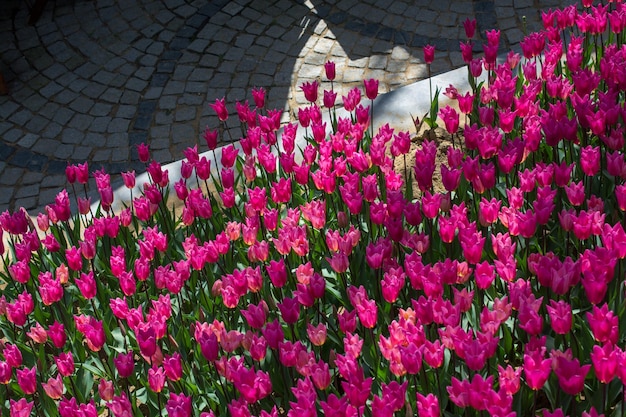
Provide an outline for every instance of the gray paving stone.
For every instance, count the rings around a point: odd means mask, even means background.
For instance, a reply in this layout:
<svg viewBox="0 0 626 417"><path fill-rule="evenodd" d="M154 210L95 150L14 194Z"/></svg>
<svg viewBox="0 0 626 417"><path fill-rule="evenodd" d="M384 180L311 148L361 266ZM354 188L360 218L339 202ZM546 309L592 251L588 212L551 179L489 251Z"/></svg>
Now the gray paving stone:
<svg viewBox="0 0 626 417"><path fill-rule="evenodd" d="M144 37L140 39L133 43L134 48L142 52L144 52L151 46L153 42L149 39Z"/></svg>
<svg viewBox="0 0 626 417"><path fill-rule="evenodd" d="M168 150L158 150L152 153L154 154L152 155L155 160L164 161L172 161L173 159L171 152Z"/></svg>
<svg viewBox="0 0 626 417"><path fill-rule="evenodd" d="M185 65L176 65L172 78L175 81L185 81L194 70L195 66Z"/></svg>
<svg viewBox="0 0 626 417"><path fill-rule="evenodd" d="M532 0L514 0L514 7L517 8L526 8L533 7L534 5Z"/></svg>
<svg viewBox="0 0 626 417"><path fill-rule="evenodd" d="M105 162L110 160L111 158L112 151L109 149L98 149L93 155L92 161L97 162Z"/></svg>
<svg viewBox="0 0 626 417"><path fill-rule="evenodd" d="M205 68L196 68L192 70L193 71L189 74L188 79L190 81L208 81L211 77L213 73L213 70Z"/></svg>
<svg viewBox="0 0 626 417"><path fill-rule="evenodd" d="M179 104L182 105L188 105L199 106L206 105L206 100L204 96L205 95L193 94L187 94L180 98L179 100Z"/></svg>
<svg viewBox="0 0 626 417"><path fill-rule="evenodd" d="M196 115L196 109L193 107L180 107L176 110L175 115L175 120L176 122L180 122L189 121L195 119Z"/></svg>
<svg viewBox="0 0 626 417"><path fill-rule="evenodd" d="M516 28L512 28L512 29L506 31L505 34L507 39L510 44L516 44L520 42L524 39L524 35L522 31L521 30Z"/></svg>
<svg viewBox="0 0 626 417"><path fill-rule="evenodd" d="M42 72L45 76L53 80L57 78L63 74L67 71L67 68L60 64L56 63L43 70Z"/></svg>
<svg viewBox="0 0 626 417"><path fill-rule="evenodd" d="M143 52L139 51L136 49L131 47L126 49L122 52L121 51L120 56L128 62L136 62L142 55L143 57Z"/></svg>
<svg viewBox="0 0 626 417"><path fill-rule="evenodd" d="M107 116L108 117L96 117L93 121L89 128L90 132L102 133L106 132L109 123L111 122L112 118Z"/></svg>
<svg viewBox="0 0 626 417"><path fill-rule="evenodd" d="M129 149L118 148L115 150L117 151L112 153L111 159L113 162L117 162L128 161L129 159Z"/></svg>
<svg viewBox="0 0 626 417"><path fill-rule="evenodd" d="M66 184L66 179L65 175L45 175L41 180L41 184L40 184L42 188L57 187L58 187L62 186Z"/></svg>
<svg viewBox="0 0 626 417"><path fill-rule="evenodd" d="M118 57L113 57L112 59L108 60L104 66L105 70L113 72L114 71L126 63L126 62L127 61L122 58Z"/></svg>
<svg viewBox="0 0 626 417"><path fill-rule="evenodd" d="M150 138L158 138L163 139L163 147L167 147L169 144L170 131L171 129L169 125L162 126L155 126L150 129ZM151 141L151 146L155 146L154 141Z"/></svg>
<svg viewBox="0 0 626 417"><path fill-rule="evenodd" d="M239 61L223 60L217 69L217 71L224 73L235 73L237 68L241 65L239 65ZM244 72L246 69L246 63L242 62ZM256 67L255 63L251 63Z"/></svg>
<svg viewBox="0 0 626 417"><path fill-rule="evenodd" d="M158 103L159 108L166 110L171 110L175 108L176 108L177 97L173 96L162 96Z"/></svg>
<svg viewBox="0 0 626 417"><path fill-rule="evenodd" d="M113 106L108 104L97 102L92 108L89 113L92 116L104 116L111 115L111 114L113 110Z"/></svg>
<svg viewBox="0 0 626 417"><path fill-rule="evenodd" d="M171 30L164 30L159 33L157 40L163 42L168 43L174 38L175 34L175 32Z"/></svg>
<svg viewBox="0 0 626 417"><path fill-rule="evenodd" d="M173 13L168 10L160 10L155 16L155 17L161 24L165 24L167 23L175 17Z"/></svg>
<svg viewBox="0 0 626 417"><path fill-rule="evenodd" d="M164 29L165 28L161 25L157 23L154 23L149 26L141 30L141 34L147 38L151 38L158 34L160 31Z"/></svg>
<svg viewBox="0 0 626 417"><path fill-rule="evenodd" d="M7 101L0 104L0 118L4 119L8 119L9 116L19 108L19 105L14 102L10 101Z"/></svg>
<svg viewBox="0 0 626 417"><path fill-rule="evenodd" d="M79 144L85 136L83 132L73 128L64 129L61 135L61 139L62 143L69 144Z"/></svg>
<svg viewBox="0 0 626 417"><path fill-rule="evenodd" d="M118 74L112 81L106 86L110 88L112 87L119 88L123 88L126 77L122 76L123 75ZM131 74L134 69L130 69L127 73L127 75ZM126 67L126 66L127 65L123 66ZM129 65L131 64L126 64Z"/></svg>
<svg viewBox="0 0 626 417"><path fill-rule="evenodd" d="M148 82L144 80L137 78L134 78L134 77L127 80L125 85L128 89L136 91L143 91L146 87L148 84Z"/></svg>
<svg viewBox="0 0 626 417"><path fill-rule="evenodd" d="M79 161L88 160L89 157L92 151L92 147L84 146L75 146L71 158L73 160Z"/></svg>
<svg viewBox="0 0 626 417"><path fill-rule="evenodd" d="M47 119L41 116L37 115L36 115L30 119L26 125L26 129L34 133L41 133L45 127L46 127L49 122Z"/></svg>
<svg viewBox="0 0 626 417"><path fill-rule="evenodd" d="M249 7L245 7L241 10L240 14L245 17L249 19L249 20L256 21L263 17L263 13L262 13L254 8L254 4L253 3L248 6Z"/></svg>
<svg viewBox="0 0 626 417"><path fill-rule="evenodd" d="M327 54L326 52L324 53L309 53L305 58L304 62L308 64L315 65L323 65L327 60Z"/></svg>
<svg viewBox="0 0 626 417"><path fill-rule="evenodd" d="M135 106L129 105L120 105L117 109L115 116L119 118L131 119L135 116L137 109Z"/></svg>
<svg viewBox="0 0 626 417"><path fill-rule="evenodd" d="M200 38L195 40L186 48L188 49L195 52L202 53L213 48L209 48L211 43L209 40Z"/></svg>
<svg viewBox="0 0 626 417"><path fill-rule="evenodd" d="M37 184L30 184L32 185L22 186L18 188L14 198L18 199L22 199L25 201L29 201L24 197L33 197L38 195L39 193L39 185Z"/></svg>
<svg viewBox="0 0 626 417"><path fill-rule="evenodd" d="M190 5L183 5L174 10L175 13L184 18L188 18L194 14L197 10L197 8L193 7Z"/></svg>
<svg viewBox="0 0 626 417"><path fill-rule="evenodd" d="M74 80L78 79L77 75L71 72L67 72L55 80L58 83L63 86L67 88Z"/></svg>
<svg viewBox="0 0 626 417"><path fill-rule="evenodd" d="M19 146L30 149L37 141L39 138L39 136L32 133L28 133L23 136L22 137L17 143Z"/></svg>
<svg viewBox="0 0 626 417"><path fill-rule="evenodd" d="M128 133L114 133L107 136L106 142L106 147L118 150L123 149L128 147Z"/></svg>
<svg viewBox="0 0 626 417"><path fill-rule="evenodd" d="M143 95L144 99L157 99L162 96L163 89L162 87L150 87Z"/></svg>
<svg viewBox="0 0 626 417"><path fill-rule="evenodd" d="M66 124L71 118L74 113L68 108L62 107L58 109L58 110L54 116L53 121L62 125Z"/></svg>
<svg viewBox="0 0 626 417"><path fill-rule="evenodd" d="M140 67L134 74L134 76L142 80L149 80L152 75L154 72L154 68L146 67Z"/></svg>
<svg viewBox="0 0 626 417"><path fill-rule="evenodd" d="M75 73L79 76L85 79L89 79L90 78L100 70L100 68L96 65L90 62L87 62L75 70Z"/></svg>
<svg viewBox="0 0 626 417"><path fill-rule="evenodd" d="M144 66L145 67L154 67L159 59L156 56L152 55L145 55L141 57L139 61L140 65Z"/></svg>
<svg viewBox="0 0 626 417"><path fill-rule="evenodd" d="M206 91L207 83L205 82L187 82L185 88L185 92L192 93L200 94Z"/></svg>
<svg viewBox="0 0 626 417"><path fill-rule="evenodd" d="M59 145L59 140L44 138L39 138L30 147L31 151L27 151L22 149L16 153L11 162L15 165L26 168L33 168L36 166L30 166L31 164L36 165L41 168L47 160L49 155L51 155L52 151Z"/></svg>
<svg viewBox="0 0 626 417"><path fill-rule="evenodd" d="M199 65L202 67L216 68L220 61L220 59L218 56L210 54L205 54L200 60Z"/></svg>
<svg viewBox="0 0 626 417"><path fill-rule="evenodd" d="M250 22L249 20L241 16L236 16L229 20L229 27L234 29L238 31L243 31L247 26Z"/></svg>
<svg viewBox="0 0 626 417"><path fill-rule="evenodd" d="M21 178L24 174L24 170L20 168L12 166L7 166L3 171L4 176L0 176L0 184L5 185L9 185L14 184L17 178Z"/></svg>
<svg viewBox="0 0 626 417"><path fill-rule="evenodd" d="M511 17L515 16L515 9L514 9L510 7L495 7L495 11L498 18L498 19L503 18Z"/></svg>
<svg viewBox="0 0 626 417"><path fill-rule="evenodd" d="M118 69L119 74L123 76L127 77L131 75L137 70L137 66L135 64L127 62ZM122 81L118 86L122 85L124 77L119 76L114 79L112 85L116 85L115 81L119 80L123 80Z"/></svg>
<svg viewBox="0 0 626 417"><path fill-rule="evenodd" d="M175 61L177 61L176 65L192 65L195 67L200 60L200 54L194 53L189 51L185 51L180 53L180 57Z"/></svg>
<svg viewBox="0 0 626 417"><path fill-rule="evenodd" d="M165 95L174 94L178 94L183 91L184 91L185 87L184 83L181 81L169 81L163 91L164 96Z"/></svg>
<svg viewBox="0 0 626 417"><path fill-rule="evenodd" d="M50 203L54 202L55 198L59 191L58 189L54 188L55 189L41 190L40 189L39 194L37 200L37 204L40 208L42 205L46 205Z"/></svg>
<svg viewBox="0 0 626 417"><path fill-rule="evenodd" d="M161 55L164 50L164 46L163 42L154 42L147 48L146 52L149 54L156 55Z"/></svg>
<svg viewBox="0 0 626 417"><path fill-rule="evenodd" d="M498 20L499 26L498 24L500 31L505 31L509 29L514 29L518 24L516 17L510 17L512 18L504 19L500 19Z"/></svg>
<svg viewBox="0 0 626 417"><path fill-rule="evenodd" d="M69 107L72 109L77 112L87 112L91 109L94 104L94 101L88 98L80 96L70 103Z"/></svg>
<svg viewBox="0 0 626 417"><path fill-rule="evenodd" d="M76 93L80 93L83 89L89 85L89 81L87 79L77 78L69 85L69 89Z"/></svg>
<svg viewBox="0 0 626 417"><path fill-rule="evenodd" d="M90 116L86 114L77 113L68 124L68 126L81 131L87 130L94 121L94 117Z"/></svg>
<svg viewBox="0 0 626 417"><path fill-rule="evenodd" d="M169 137L153 137L155 138L151 138L151 147L155 152L164 150L168 150L171 146L170 140Z"/></svg>
<svg viewBox="0 0 626 417"><path fill-rule="evenodd" d="M107 128L107 132L112 133L127 132L130 124L130 120L126 119L119 118L115 118L113 119L112 119Z"/></svg>
<svg viewBox="0 0 626 417"><path fill-rule="evenodd" d="M60 133L62 132L63 128L60 124L51 121L42 133L42 137L47 138L57 138Z"/></svg>
<svg viewBox="0 0 626 417"><path fill-rule="evenodd" d="M72 155L74 148L74 146L70 144L59 144L54 150L53 154L56 158L63 159L68 159Z"/></svg>
<svg viewBox="0 0 626 417"><path fill-rule="evenodd" d="M231 16L235 16L243 10L244 6L237 4L233 2L229 2L228 4L221 9L221 11Z"/></svg>
<svg viewBox="0 0 626 417"><path fill-rule="evenodd" d="M24 85L14 91L12 91L12 99L16 101L17 102L23 103L28 101L29 100L31 96L35 94L35 90L28 84L29 85Z"/></svg>
<svg viewBox="0 0 626 417"><path fill-rule="evenodd" d="M68 70L72 71L81 66L85 64L85 60L83 57L71 55L67 60L63 61L62 61L67 68Z"/></svg>
<svg viewBox="0 0 626 417"><path fill-rule="evenodd" d="M22 109L17 112L12 114L9 118L9 120L19 126L24 126L33 116L32 112L26 109Z"/></svg>
<svg viewBox="0 0 626 417"><path fill-rule="evenodd" d="M12 126L12 124L7 121L0 121L0 135L5 132L9 130Z"/></svg>
<svg viewBox="0 0 626 417"><path fill-rule="evenodd" d="M81 93L92 99L97 99L107 90L107 86L94 82L90 82L82 89Z"/></svg>
<svg viewBox="0 0 626 417"><path fill-rule="evenodd" d="M266 26L258 22L254 21L253 21L245 27L245 31L250 34L257 36L263 33L264 33Z"/></svg>
<svg viewBox="0 0 626 417"><path fill-rule="evenodd" d="M122 96L120 98L120 103L125 104L137 104L139 101L140 97L139 93L132 91L128 91L128 90L123 92Z"/></svg>
<svg viewBox="0 0 626 417"><path fill-rule="evenodd" d="M155 122L160 125L167 125L171 124L174 120L174 115L170 112L168 112L160 111L155 114Z"/></svg>
<svg viewBox="0 0 626 417"><path fill-rule="evenodd" d="M102 144L106 143L106 139L105 138L101 133L94 132L90 132L85 135L84 139L81 143L81 145L87 146L93 149L97 147L102 146Z"/></svg>
<svg viewBox="0 0 626 417"><path fill-rule="evenodd" d="M53 96L63 90L64 87L59 84L55 82L51 82L44 86L41 90L40 88L39 92L43 97L48 98L52 97Z"/></svg>
<svg viewBox="0 0 626 417"><path fill-rule="evenodd" d="M230 43L232 40L237 34L237 32L233 30L223 28L217 32L212 38L216 41L220 41L226 43Z"/></svg>

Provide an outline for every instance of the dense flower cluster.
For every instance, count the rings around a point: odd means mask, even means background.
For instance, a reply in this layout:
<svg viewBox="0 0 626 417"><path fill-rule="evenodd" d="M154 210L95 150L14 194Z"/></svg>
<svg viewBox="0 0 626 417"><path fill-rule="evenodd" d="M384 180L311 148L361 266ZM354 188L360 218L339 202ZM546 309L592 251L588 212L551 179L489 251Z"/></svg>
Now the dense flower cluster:
<svg viewBox="0 0 626 417"><path fill-rule="evenodd" d="M221 125L203 135L210 153L200 154L196 145L187 149L170 196L170 173L151 157L147 144L137 149L149 178L123 209L117 209L110 176L104 171L89 172L88 163L67 166L67 178L73 192L63 191L33 220L23 211L0 213L2 261L0 311L0 415L81 417L149 415L192 416L314 416L473 415L512 416L619 415L625 411L626 357L623 328L626 188L625 132L626 119L625 10L621 3L597 4L583 0L582 7L542 12L544 30L528 35L522 43L523 58L511 52L504 63L496 63L500 32L489 30L482 58L473 57L476 22L464 22L468 41L460 43L472 90L462 93L450 85L445 94L459 103L436 111L453 141L450 147L384 125L374 132L371 107L378 94L378 81L370 80L341 98L346 115L337 112L334 63L325 64L328 91L317 81L300 86L310 105L298 110L298 122L280 126L280 112L266 109L263 89L252 90L254 104L236 103L236 114L245 134L239 143L218 148L220 133L233 118L224 99L211 104ZM100 198L97 210L80 193L93 175ZM136 188L134 171L121 174L126 188ZM435 49L425 47L426 62L432 62ZM476 78L485 71L487 82L477 85ZM78 211L72 215L72 194Z"/></svg>

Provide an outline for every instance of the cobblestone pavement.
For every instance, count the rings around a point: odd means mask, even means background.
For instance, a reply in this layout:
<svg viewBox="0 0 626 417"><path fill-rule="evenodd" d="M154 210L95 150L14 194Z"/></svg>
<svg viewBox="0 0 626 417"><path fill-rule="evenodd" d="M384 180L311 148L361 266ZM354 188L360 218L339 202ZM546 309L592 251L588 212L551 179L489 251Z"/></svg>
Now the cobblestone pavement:
<svg viewBox="0 0 626 417"><path fill-rule="evenodd" d="M458 44L465 38L462 21L476 17L478 25L477 53L482 47L485 29L501 29L502 51L518 45L526 31L540 29L540 10L564 4L558 0L424 0L406 1L384 0L123 0L50 0L36 26L27 26L28 12L25 1L3 0L0 10L0 67L8 86L10 95L0 96L0 211L24 207L34 212L53 201L55 194L66 185L64 171L67 164L88 161L92 171L103 167L112 174L133 168L140 171L136 156L136 144L148 142L156 159L163 163L182 158L182 149L199 142L201 151L206 149L201 136L205 126L217 127L217 120L208 104L224 96L233 114L236 100L251 100L251 88L262 87L268 91L268 108L284 109L283 122L294 117L294 109L305 100L298 87L305 81L320 80L326 90L330 84L323 79L323 63L331 59L338 66L335 88L341 95L368 78L379 78L381 93L427 78L422 47L429 43L436 46L436 59L432 66L433 75L463 65ZM231 129L232 139L239 139L238 129Z"/></svg>

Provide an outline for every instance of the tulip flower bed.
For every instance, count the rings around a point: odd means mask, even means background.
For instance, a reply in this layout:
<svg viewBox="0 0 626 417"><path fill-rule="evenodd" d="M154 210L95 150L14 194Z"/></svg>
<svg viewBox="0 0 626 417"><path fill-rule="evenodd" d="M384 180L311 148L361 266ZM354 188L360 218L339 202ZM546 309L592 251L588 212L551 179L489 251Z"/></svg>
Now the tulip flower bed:
<svg viewBox="0 0 626 417"><path fill-rule="evenodd" d="M115 210L109 174L93 171L101 201L96 211L82 194L90 175L87 163L67 166L68 187L32 222L24 211L0 214L2 233L10 243L0 247L4 268L0 304L0 416L118 416L392 416L623 416L626 376L624 281L626 249L626 164L624 156L626 83L625 9L620 2L594 6L587 0L582 6L543 12L544 31L527 36L522 43L523 58L511 53L504 64L495 63L500 32L489 31L482 59L472 57L473 22L466 22L467 42L461 44L472 91L446 90L461 111L433 106L427 123L435 123L437 113L456 142L445 151L444 163L436 167L437 143L421 138L411 155L412 134L384 127L373 130L369 102L377 96L377 81L369 80L342 99L347 117L336 112L333 63L325 65L330 87L319 99L319 82L301 86L310 105L298 111L299 121L279 129L280 112L265 109L263 90L253 90L254 107L238 102L236 109L245 134L239 146L215 147L230 118L223 99L212 104L222 124L204 135L211 153L199 154L197 146L188 149L170 197L168 172L140 145L139 152L150 178L125 209ZM435 169L441 170L441 192L432 187ZM127 188L135 187L135 174L122 173ZM304 149L295 149L298 131L306 137ZM475 82L482 71L488 72L487 83ZM180 200L181 210L172 210L170 199ZM409 160L411 169L393 169ZM74 197L79 212L69 209Z"/></svg>

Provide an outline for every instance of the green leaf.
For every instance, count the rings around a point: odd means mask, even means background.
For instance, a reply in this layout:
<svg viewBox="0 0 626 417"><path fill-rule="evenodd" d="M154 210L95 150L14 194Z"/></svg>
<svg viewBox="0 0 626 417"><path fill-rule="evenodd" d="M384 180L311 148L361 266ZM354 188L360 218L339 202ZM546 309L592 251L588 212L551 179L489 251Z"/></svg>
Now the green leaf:
<svg viewBox="0 0 626 417"><path fill-rule="evenodd" d="M78 401L82 403L86 399L91 397L92 391L94 384L94 380L93 373L87 367L83 366L77 371L75 379L74 380L77 391Z"/></svg>

